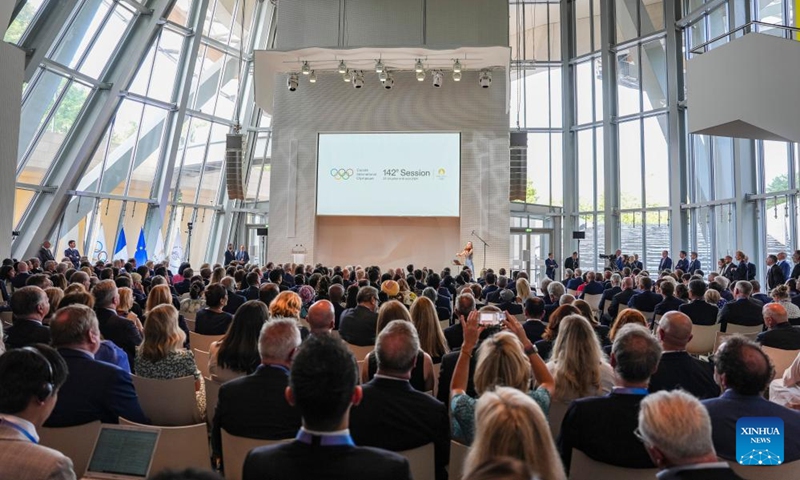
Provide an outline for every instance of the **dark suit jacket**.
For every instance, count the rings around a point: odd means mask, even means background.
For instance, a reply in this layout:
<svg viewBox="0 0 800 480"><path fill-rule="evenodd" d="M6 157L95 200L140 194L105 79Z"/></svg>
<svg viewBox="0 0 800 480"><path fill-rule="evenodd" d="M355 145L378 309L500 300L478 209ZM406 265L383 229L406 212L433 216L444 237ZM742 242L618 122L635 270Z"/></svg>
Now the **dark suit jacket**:
<svg viewBox="0 0 800 480"><path fill-rule="evenodd" d="M247 300L259 300L259 287L250 286L249 287L236 293L243 297Z"/></svg>
<svg viewBox="0 0 800 480"><path fill-rule="evenodd" d="M42 267L44 267L44 263L49 260L55 260L53 255L51 251L45 247L41 247L38 252L37 257L40 259Z"/></svg>
<svg viewBox="0 0 800 480"><path fill-rule="evenodd" d="M690 262L687 273L694 274L696 270L701 270L701 262L697 259L690 261Z"/></svg>
<svg viewBox="0 0 800 480"><path fill-rule="evenodd" d="M791 278L797 279L800 278L800 263L796 264L795 264L791 272Z"/></svg>
<svg viewBox="0 0 800 480"><path fill-rule="evenodd" d="M13 348L19 348L31 345L37 343L49 344L51 339L49 327L45 326L39 322L33 320L14 318L12 327L8 328L7 333L6 347L10 349Z"/></svg>
<svg viewBox="0 0 800 480"><path fill-rule="evenodd" d="M120 317L114 311L103 308L95 309L98 319L100 331L104 338L113 342L125 351L128 356L129 363L133 368L135 358L136 348L142 341L142 337L134 324L126 318Z"/></svg>
<svg viewBox="0 0 800 480"><path fill-rule="evenodd" d="M87 352L59 347L58 351L66 362L69 374L66 381L59 391L56 406L45 424L46 427L63 427L81 425L97 420L106 423L117 424L119 416L137 423L149 424L150 422L140 407L130 374L114 365L96 360Z"/></svg>
<svg viewBox="0 0 800 480"><path fill-rule="evenodd" d="M599 306L599 310L602 312L605 306L605 302L609 302L609 308L614 296L622 291L621 286L616 286L607 289L604 291Z"/></svg>
<svg viewBox="0 0 800 480"><path fill-rule="evenodd" d="M678 310L690 317L691 320L694 325L712 325L716 324L719 311L718 307L710 304L701 299L697 299L688 303L681 305Z"/></svg>
<svg viewBox="0 0 800 480"><path fill-rule="evenodd" d="M351 435L355 443L360 446L376 447L395 452L413 449L433 442L435 446L436 480L446 480L447 474L445 469L449 460L450 434L450 423L446 406L428 394L415 390L408 381L383 378L374 378L363 386L363 398L360 404L351 409L349 426Z"/></svg>
<svg viewBox="0 0 800 480"><path fill-rule="evenodd" d="M523 308L521 304L509 302L505 302L496 306L503 312L507 312L512 315L519 315L523 313Z"/></svg>
<svg viewBox="0 0 800 480"><path fill-rule="evenodd" d="M565 269L569 269L574 270L575 268L579 268L579 258L574 260L571 256L566 259L565 260L563 264Z"/></svg>
<svg viewBox="0 0 800 480"><path fill-rule="evenodd" d="M448 344L450 350L455 350L460 348L463 342L463 329L459 321L444 329L444 334Z"/></svg>
<svg viewBox="0 0 800 480"><path fill-rule="evenodd" d="M227 331L232 321L232 315L226 312L218 313L212 311L206 308L200 310L196 313L195 324L195 332L202 335L224 335Z"/></svg>
<svg viewBox="0 0 800 480"><path fill-rule="evenodd" d="M675 269L677 270L679 269L685 273L688 273L689 264L689 260L688 258L684 258L678 260L675 265Z"/></svg>
<svg viewBox="0 0 800 480"><path fill-rule="evenodd" d="M174 287L178 295L181 295L189 292L191 284L191 283L190 279L184 279L183 281L178 283L174 285Z"/></svg>
<svg viewBox="0 0 800 480"><path fill-rule="evenodd" d="M654 311L656 315L662 315L670 311L678 311L680 306L684 304L684 302L676 297L671 296L666 298L665 298L659 303L655 307Z"/></svg>
<svg viewBox="0 0 800 480"><path fill-rule="evenodd" d="M533 319L527 319L522 325L527 337L532 343L536 343L537 341L541 340L541 337L545 330L546 324L539 320Z"/></svg>
<svg viewBox="0 0 800 480"><path fill-rule="evenodd" d="M408 461L398 454L370 447L358 447L346 445L338 446L312 446L299 441L289 443L262 447L253 450L248 454L244 464L243 480L289 480L312 479L341 480L366 479L399 480L411 480L411 475Z"/></svg>
<svg viewBox="0 0 800 480"><path fill-rule="evenodd" d="M739 476L729 467L721 467L715 468L710 466L706 468L700 468L680 469L665 475L660 476L658 480L745 480Z"/></svg>
<svg viewBox="0 0 800 480"><path fill-rule="evenodd" d="M587 283L582 292L581 297L582 299L584 295L592 295L601 294L605 292L605 288L604 288L602 283L597 281Z"/></svg>
<svg viewBox="0 0 800 480"><path fill-rule="evenodd" d="M236 254L235 251L226 250L224 254L224 265L226 266L230 264L231 262L235 261Z"/></svg>
<svg viewBox="0 0 800 480"><path fill-rule="evenodd" d="M220 388L217 406L213 417L212 446L214 453L221 454L221 429L224 428L230 434L242 437L275 440L294 438L301 425L300 412L286 402L284 394L288 381L288 373L281 368L262 365L252 374L226 382Z"/></svg>
<svg viewBox="0 0 800 480"><path fill-rule="evenodd" d="M32 275L28 272L24 272L22 273L17 273L15 277L11 281L12 285L14 289L18 289L26 286L26 280Z"/></svg>
<svg viewBox="0 0 800 480"><path fill-rule="evenodd" d="M784 283L786 279L781 269L777 264L773 264L769 269L767 273L767 284L769 291Z"/></svg>
<svg viewBox="0 0 800 480"><path fill-rule="evenodd" d="M750 299L739 299L725 304L719 313L717 319L721 326L721 331L726 333L727 323L746 326L754 326L763 325L762 305Z"/></svg>
<svg viewBox="0 0 800 480"><path fill-rule="evenodd" d="M335 324L334 330L338 330L339 328L341 316L345 309L342 305L337 303L333 303L334 310Z"/></svg>
<svg viewBox="0 0 800 480"><path fill-rule="evenodd" d="M239 307L247 301L246 298L234 292L228 291L228 302L222 310L234 316Z"/></svg>
<svg viewBox="0 0 800 480"><path fill-rule="evenodd" d="M664 270L667 269L672 269L672 259L669 257L665 257L660 260L658 270L659 272Z"/></svg>
<svg viewBox="0 0 800 480"><path fill-rule="evenodd" d="M446 353L442 359L439 376L438 385L437 398L446 405L449 411L450 389L452 378L460 352L459 350ZM475 390L473 379L476 363L477 346L470 361L469 367L468 382L466 392L469 396L477 398L478 394Z"/></svg>
<svg viewBox="0 0 800 480"><path fill-rule="evenodd" d="M612 320L615 319L618 313L620 305L626 306L635 293L634 289L629 289L627 290L623 290L612 298L611 306L610 304L609 308L608 313Z"/></svg>
<svg viewBox="0 0 800 480"><path fill-rule="evenodd" d="M481 299L484 299L488 301L488 298L490 294L496 291L500 291L498 286L493 284L494 285L488 285L482 289Z"/></svg>
<svg viewBox="0 0 800 480"><path fill-rule="evenodd" d="M339 333L341 338L348 343L358 346L374 345L375 341L378 314L369 310L363 306L359 305L354 308L348 309L343 312L340 321Z"/></svg>
<svg viewBox="0 0 800 480"><path fill-rule="evenodd" d="M656 391L682 389L701 399L712 398L719 396L720 390L713 377L713 365L694 358L684 351L673 351L663 353L656 372L650 378L649 390L651 393Z"/></svg>
<svg viewBox="0 0 800 480"><path fill-rule="evenodd" d="M633 295L629 301L628 306L636 309L642 312L654 312L657 305L662 302L663 298L662 296L654 292L649 291L645 291Z"/></svg>
<svg viewBox="0 0 800 480"><path fill-rule="evenodd" d="M549 320L549 316L560 306L557 301L553 303L547 304L544 307L544 313L543 322L547 323Z"/></svg>
<svg viewBox="0 0 800 480"><path fill-rule="evenodd" d="M778 325L764 332L760 333L757 337L757 342L763 346L787 350L796 350L800 349L800 328L793 326L787 322ZM780 376L783 372L775 372Z"/></svg>
<svg viewBox="0 0 800 480"><path fill-rule="evenodd" d="M235 256L237 260L244 263L248 263L250 258L248 252L246 251L237 251Z"/></svg>
<svg viewBox="0 0 800 480"><path fill-rule="evenodd" d="M655 468L644 446L633 433L638 427L639 404L645 395L615 393L611 393L601 397L589 397L576 400L571 403L562 422L558 445L565 468L568 472L573 448L581 451L594 460L618 466L632 468Z"/></svg>

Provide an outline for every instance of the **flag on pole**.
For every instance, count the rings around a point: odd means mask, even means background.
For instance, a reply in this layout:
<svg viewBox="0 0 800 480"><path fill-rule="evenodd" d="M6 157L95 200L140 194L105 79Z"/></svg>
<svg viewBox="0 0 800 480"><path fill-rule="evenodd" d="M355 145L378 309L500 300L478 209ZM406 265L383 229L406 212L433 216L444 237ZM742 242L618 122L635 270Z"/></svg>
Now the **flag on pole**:
<svg viewBox="0 0 800 480"><path fill-rule="evenodd" d="M146 248L146 243L143 228L140 228L140 233L139 238L137 243L136 252L134 256L137 265L143 265L147 262L148 256Z"/></svg>
<svg viewBox="0 0 800 480"><path fill-rule="evenodd" d="M91 258L96 261L102 261L104 262L108 260L108 250L106 246L106 238L103 226L101 223L98 230L97 236L94 242L93 249L91 253Z"/></svg>
<svg viewBox="0 0 800 480"><path fill-rule="evenodd" d="M156 262L160 262L164 260L166 256L165 251L165 247L161 233L160 231L157 236L157 240L154 254L153 259Z"/></svg>
<svg viewBox="0 0 800 480"><path fill-rule="evenodd" d="M170 268L173 272L177 272L180 266L183 261L183 245L180 233L180 230L177 226L175 229L175 235L170 256Z"/></svg>
<svg viewBox="0 0 800 480"><path fill-rule="evenodd" d="M127 244L123 226L120 231L120 232L114 252L113 260L119 260L117 259L126 260L130 257L128 255Z"/></svg>

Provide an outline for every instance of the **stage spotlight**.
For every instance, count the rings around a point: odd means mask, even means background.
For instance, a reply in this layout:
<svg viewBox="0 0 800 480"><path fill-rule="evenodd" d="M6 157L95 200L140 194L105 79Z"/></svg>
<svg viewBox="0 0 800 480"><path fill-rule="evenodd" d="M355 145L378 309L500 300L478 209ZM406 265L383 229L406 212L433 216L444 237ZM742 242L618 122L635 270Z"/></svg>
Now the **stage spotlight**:
<svg viewBox="0 0 800 480"><path fill-rule="evenodd" d="M379 74L383 72L384 72L385 68L383 62L382 64L381 60L377 60L375 66L375 72Z"/></svg>
<svg viewBox="0 0 800 480"><path fill-rule="evenodd" d="M491 72L487 69L482 69L479 78L479 85L483 88L489 88L492 82L492 76Z"/></svg>
<svg viewBox="0 0 800 480"><path fill-rule="evenodd" d="M364 83L363 72L361 71L355 71L357 72L353 72L352 84L355 89L360 89L363 87Z"/></svg>
<svg viewBox="0 0 800 480"><path fill-rule="evenodd" d="M287 86L289 90L289 91L294 92L298 87L298 76L296 73L292 73L289 77L287 81Z"/></svg>
<svg viewBox="0 0 800 480"><path fill-rule="evenodd" d="M460 63L458 59L456 59L453 65L453 72L456 73L461 73L462 69L462 65Z"/></svg>
<svg viewBox="0 0 800 480"><path fill-rule="evenodd" d="M342 61L340 61L338 68L338 73L342 74L342 75L346 74L348 69L347 68L345 63L342 59Z"/></svg>
<svg viewBox="0 0 800 480"><path fill-rule="evenodd" d="M310 67L308 63L309 62L304 61L301 69L301 73L304 75L309 75L311 71Z"/></svg>
<svg viewBox="0 0 800 480"><path fill-rule="evenodd" d="M424 71L424 70L416 73L416 77L417 81L421 82L425 80L426 75Z"/></svg>
<svg viewBox="0 0 800 480"><path fill-rule="evenodd" d="M342 76L344 82L349 83L351 82L352 76L352 71L351 73L348 69Z"/></svg>
<svg viewBox="0 0 800 480"><path fill-rule="evenodd" d="M437 88L441 87L443 83L444 79L444 75L443 75L442 71L438 70L433 72L433 86Z"/></svg>
<svg viewBox="0 0 800 480"><path fill-rule="evenodd" d="M418 59L415 64L415 72L417 73L424 72L424 67L422 62Z"/></svg>
<svg viewBox="0 0 800 480"><path fill-rule="evenodd" d="M316 75L314 70L311 70L310 74L308 79L310 83L316 83L317 79Z"/></svg>
<svg viewBox="0 0 800 480"><path fill-rule="evenodd" d="M394 81L392 76L388 75L386 80L383 83L383 87L388 90L392 89L394 85Z"/></svg>
<svg viewBox="0 0 800 480"><path fill-rule="evenodd" d="M384 69L383 71L379 73L378 77L381 83L385 82L387 80L388 76L387 70Z"/></svg>
<svg viewBox="0 0 800 480"><path fill-rule="evenodd" d="M453 80L456 82L460 82L462 78L462 73L460 72L455 72L454 70L453 75Z"/></svg>

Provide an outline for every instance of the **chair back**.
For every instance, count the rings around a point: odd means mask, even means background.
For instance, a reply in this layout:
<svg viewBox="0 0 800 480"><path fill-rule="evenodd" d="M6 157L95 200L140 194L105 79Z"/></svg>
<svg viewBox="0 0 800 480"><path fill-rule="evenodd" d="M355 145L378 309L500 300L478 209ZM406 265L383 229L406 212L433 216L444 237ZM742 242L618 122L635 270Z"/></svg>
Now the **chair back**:
<svg viewBox="0 0 800 480"><path fill-rule="evenodd" d="M611 302L609 301L607 301L604 303L602 315L607 315L610 313L608 313Z"/></svg>
<svg viewBox="0 0 800 480"><path fill-rule="evenodd" d="M735 473L743 478L749 479L770 480L784 480L796 478L800 478L800 460L778 465L771 465L766 467L762 465L741 465L734 461L727 462Z"/></svg>
<svg viewBox="0 0 800 480"><path fill-rule="evenodd" d="M221 339L225 336L223 335L204 335L198 334L193 331L190 331L190 344L191 348L196 349L194 348L207 352L209 352L211 343L212 343Z"/></svg>
<svg viewBox="0 0 800 480"><path fill-rule="evenodd" d="M774 378L781 378L785 370L790 367L793 362L800 352L800 350L786 350L770 347L762 346L762 350L771 360L774 366Z"/></svg>
<svg viewBox="0 0 800 480"><path fill-rule="evenodd" d="M202 469L209 469L211 465L211 457L208 440L207 427L205 423L183 426L173 427L153 426L143 425L120 418L120 424L156 430L160 430L161 434L156 447L150 472L159 472L165 469L181 470L192 467Z"/></svg>
<svg viewBox="0 0 800 480"><path fill-rule="evenodd" d="M597 315L599 312L599 305L602 298L602 294L594 294L590 295L588 294L584 294L583 299L585 301L591 306L593 312Z"/></svg>
<svg viewBox="0 0 800 480"><path fill-rule="evenodd" d="M658 468L644 469L635 469L615 466L593 460L579 450L573 449L571 459L569 480L617 480L621 479L630 480L652 480L656 478Z"/></svg>
<svg viewBox="0 0 800 480"><path fill-rule="evenodd" d="M717 332L713 350L714 353L716 353L720 345L726 341L726 339L735 334L728 332ZM758 334L755 333L751 334L740 334L753 341L757 340L756 339Z"/></svg>
<svg viewBox="0 0 800 480"><path fill-rule="evenodd" d="M207 377L204 380L206 398L206 402L207 422L209 426L213 424L215 409L218 402L219 392L221 385L222 384Z"/></svg>
<svg viewBox="0 0 800 480"><path fill-rule="evenodd" d="M441 363L437 363L439 364L433 364L433 369L434 383L433 394L435 397L438 393L439 382L439 378L441 367Z"/></svg>
<svg viewBox="0 0 800 480"><path fill-rule="evenodd" d="M441 320L439 321L441 329L443 330L449 327L449 320Z"/></svg>
<svg viewBox="0 0 800 480"><path fill-rule="evenodd" d="M12 325L13 323L13 312L9 311L2 311L4 312L0 312L0 321L3 323L4 327L8 327Z"/></svg>
<svg viewBox="0 0 800 480"><path fill-rule="evenodd" d="M210 356L209 351L205 351L195 347L193 350L194 357L196 366L198 370L204 378L210 378L209 364Z"/></svg>
<svg viewBox="0 0 800 480"><path fill-rule="evenodd" d="M191 320L194 322L196 318L196 312L182 312L181 314L183 315L185 320ZM195 329L191 328L189 329L192 331Z"/></svg>
<svg viewBox="0 0 800 480"><path fill-rule="evenodd" d="M159 426L180 426L197 424L201 418L198 410L195 391L195 377L189 376L166 380L153 379L132 375L133 382L138 396L139 402L146 416L148 416L153 424Z"/></svg>
<svg viewBox="0 0 800 480"><path fill-rule="evenodd" d="M86 472L91 455L100 430L101 424L100 420L85 424L71 427L51 428L44 427L38 430L41 445L51 448L60 452L73 461L73 470L78 478L82 477Z"/></svg>
<svg viewBox="0 0 800 480"><path fill-rule="evenodd" d="M692 325L692 338L686 348L687 352L694 355L705 355L713 351L717 333L720 331L720 324L706 326L702 325Z"/></svg>
<svg viewBox="0 0 800 480"><path fill-rule="evenodd" d="M566 293L574 296L577 298L577 290L573 289L568 289L567 288Z"/></svg>
<svg viewBox="0 0 800 480"><path fill-rule="evenodd" d="M461 480L463 473L465 460L469 451L469 446L457 442L451 439L449 465L448 469L449 471L449 480Z"/></svg>
<svg viewBox="0 0 800 480"><path fill-rule="evenodd" d="M362 346L357 346L352 344L346 343L348 348L354 355L358 361L363 360L370 352L374 350L374 345Z"/></svg>
<svg viewBox="0 0 800 480"><path fill-rule="evenodd" d="M195 326L196 322L194 318L186 318L185 316L185 320L191 335L191 332L195 332Z"/></svg>
<svg viewBox="0 0 800 480"><path fill-rule="evenodd" d="M411 477L415 480L435 480L434 443L429 443L420 447L414 449L398 452L397 453L408 459L410 465Z"/></svg>
<svg viewBox="0 0 800 480"><path fill-rule="evenodd" d="M557 439L560 433L561 424L569 406L569 402L565 402L553 400L551 402L548 414L548 420L553 439Z"/></svg>
<svg viewBox="0 0 800 480"><path fill-rule="evenodd" d="M255 439L235 436L230 434L223 428L221 430L221 437L223 460L225 467L225 480L242 480L244 462L248 453L253 449L262 446L288 442L292 441L291 439L275 440L271 440Z"/></svg>
<svg viewBox="0 0 800 480"><path fill-rule="evenodd" d="M764 326L762 325L750 326L746 326L728 323L727 322L726 329L726 333L751 334L755 333L756 334L763 332Z"/></svg>

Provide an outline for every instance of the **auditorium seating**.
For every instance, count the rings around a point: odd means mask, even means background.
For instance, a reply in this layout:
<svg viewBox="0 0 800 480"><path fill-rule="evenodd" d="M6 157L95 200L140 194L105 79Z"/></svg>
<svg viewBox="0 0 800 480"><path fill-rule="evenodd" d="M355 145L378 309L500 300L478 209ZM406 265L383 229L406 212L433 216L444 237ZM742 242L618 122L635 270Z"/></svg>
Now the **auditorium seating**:
<svg viewBox="0 0 800 480"><path fill-rule="evenodd" d="M207 352L210 350L210 345L214 342L219 340L225 335L202 335L198 334L193 331L190 331L190 344L193 349L198 349Z"/></svg>
<svg viewBox="0 0 800 480"><path fill-rule="evenodd" d="M569 402L564 402L552 400L549 408L548 419L552 436L554 440L557 439L560 432L561 424L569 406Z"/></svg>
<svg viewBox="0 0 800 480"><path fill-rule="evenodd" d="M573 449L571 459L569 480L653 480L656 476L658 469L634 469L614 466L593 460L579 450Z"/></svg>
<svg viewBox="0 0 800 480"><path fill-rule="evenodd" d="M762 346L762 350L770 359L774 367L774 378L781 378L784 372L792 363L800 352L800 350L784 350L766 346Z"/></svg>
<svg viewBox="0 0 800 480"><path fill-rule="evenodd" d="M184 318L188 323L188 320L192 320L194 322L196 318L196 312L185 312L181 314L185 317ZM194 330L192 329L191 329L192 331Z"/></svg>
<svg viewBox="0 0 800 480"><path fill-rule="evenodd" d="M763 325L749 326L745 326L728 323L726 326L726 333L751 334L757 334L763 332Z"/></svg>
<svg viewBox="0 0 800 480"><path fill-rule="evenodd" d="M223 461L225 468L225 480L241 480L244 461L249 451L257 447L267 445L290 442L293 439L275 440L270 440L256 439L234 436L230 434L223 428L221 431L221 437Z"/></svg>
<svg viewBox="0 0 800 480"><path fill-rule="evenodd" d="M460 480L463 473L464 462L469 451L469 446L460 443L453 440L451 442L449 462L448 470L449 476L449 480Z"/></svg>
<svg viewBox="0 0 800 480"><path fill-rule="evenodd" d="M436 396L438 395L439 380L439 376L441 368L441 363L438 363L433 365L434 386L433 391L433 395Z"/></svg>
<svg viewBox="0 0 800 480"><path fill-rule="evenodd" d="M197 405L195 390L195 380L194 376L189 376L167 380L150 379L132 375L134 385L142 408L146 416L150 418L153 425L162 426L182 426L195 424L199 422L201 418Z"/></svg>
<svg viewBox="0 0 800 480"><path fill-rule="evenodd" d="M713 352L717 352L720 345L727 340L725 339L735 334L728 332L717 332L716 337L714 344ZM745 334L743 335L753 341L755 341L757 337L757 333L750 334Z"/></svg>
<svg viewBox="0 0 800 480"><path fill-rule="evenodd" d="M753 466L741 465L733 461L727 461L736 474L747 480L787 480L800 478L800 461L796 461L774 466Z"/></svg>
<svg viewBox="0 0 800 480"><path fill-rule="evenodd" d="M583 296L583 300L587 302L591 306L592 310L596 317L599 315L599 305L602 298L602 294L597 294L591 295L587 294Z"/></svg>
<svg viewBox="0 0 800 480"><path fill-rule="evenodd" d="M357 360L357 361L362 362L369 353L374 350L374 345L362 346L357 346L352 344L346 343L349 350L353 353Z"/></svg>
<svg viewBox="0 0 800 480"><path fill-rule="evenodd" d="M398 453L408 459L413 480L435 480L434 443L430 443L411 450L402 451Z"/></svg>
<svg viewBox="0 0 800 480"><path fill-rule="evenodd" d="M164 469L183 469L191 467L205 469L209 469L211 465L211 458L206 423L175 427L155 426L143 425L120 418L120 424L156 430L160 430L161 434L156 447L151 467L151 472L158 472Z"/></svg>
<svg viewBox="0 0 800 480"><path fill-rule="evenodd" d="M73 461L73 469L79 479L85 473L97 438L99 434L101 424L99 420L85 424L71 427L53 428L48 428L44 427L39 429L40 444L44 446L52 448L62 453Z"/></svg>
<svg viewBox="0 0 800 480"><path fill-rule="evenodd" d="M707 355L713 351L717 334L721 328L719 324L705 326L701 325L692 325L692 338L686 348L687 352L693 355Z"/></svg>
<svg viewBox="0 0 800 480"><path fill-rule="evenodd" d="M201 374L205 378L210 378L209 365L209 360L210 356L208 351L205 351L195 347L193 351L194 356L196 365Z"/></svg>
<svg viewBox="0 0 800 480"><path fill-rule="evenodd" d="M209 378L204 378L205 391L206 397L206 415L208 426L212 425L216 406L218 402L219 392L221 385L222 384Z"/></svg>
<svg viewBox="0 0 800 480"><path fill-rule="evenodd" d="M190 332L195 332L195 326L196 322L195 319L193 319L185 318L186 323L188 328Z"/></svg>
<svg viewBox="0 0 800 480"><path fill-rule="evenodd" d="M2 323L4 328L7 328L12 325L13 315L14 314L10 311L2 311L4 312L0 312L0 320Z"/></svg>

